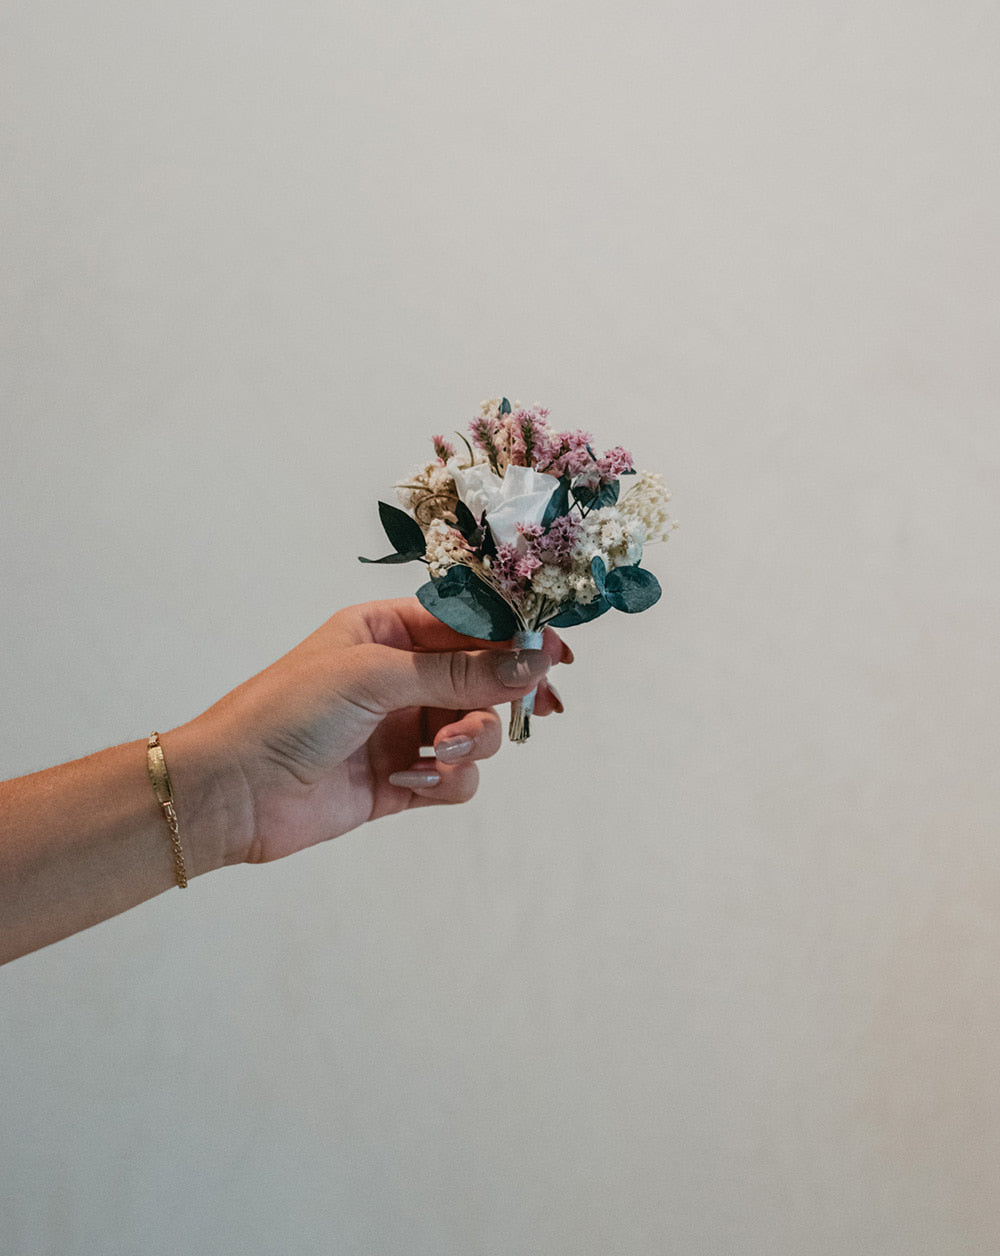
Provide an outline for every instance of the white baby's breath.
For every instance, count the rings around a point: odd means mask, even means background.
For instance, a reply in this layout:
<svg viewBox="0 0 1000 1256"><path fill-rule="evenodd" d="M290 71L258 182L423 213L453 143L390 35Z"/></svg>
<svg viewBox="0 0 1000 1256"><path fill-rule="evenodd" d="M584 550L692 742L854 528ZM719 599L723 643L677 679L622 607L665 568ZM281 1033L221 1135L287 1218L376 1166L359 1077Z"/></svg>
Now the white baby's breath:
<svg viewBox="0 0 1000 1256"><path fill-rule="evenodd" d="M665 488L661 474L642 471L637 474L635 482L619 503L623 514L641 524L645 531L645 543L651 543L666 540L677 525L667 511L667 505L671 499L671 493Z"/></svg>

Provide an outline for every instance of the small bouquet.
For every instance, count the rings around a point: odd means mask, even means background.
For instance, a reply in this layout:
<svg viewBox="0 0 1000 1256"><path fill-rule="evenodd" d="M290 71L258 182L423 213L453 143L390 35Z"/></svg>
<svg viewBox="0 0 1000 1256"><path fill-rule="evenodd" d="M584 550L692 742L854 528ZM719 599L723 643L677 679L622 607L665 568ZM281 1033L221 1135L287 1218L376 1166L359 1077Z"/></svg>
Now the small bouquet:
<svg viewBox="0 0 1000 1256"><path fill-rule="evenodd" d="M436 457L396 489L402 509L379 502L380 519L395 552L369 563L425 562L431 579L417 590L418 600L437 618L464 635L492 641L511 641L518 648L539 648L544 626L568 627L594 619L613 608L630 614L646 610L658 600L662 591L654 575L640 565L646 544L666 539L676 525L666 511L670 497L659 475L635 470L632 455L619 445L598 456L586 431L553 431L546 409L501 399L484 402L460 453L441 436L432 437ZM519 744L528 739L535 693L512 704L509 738Z"/></svg>

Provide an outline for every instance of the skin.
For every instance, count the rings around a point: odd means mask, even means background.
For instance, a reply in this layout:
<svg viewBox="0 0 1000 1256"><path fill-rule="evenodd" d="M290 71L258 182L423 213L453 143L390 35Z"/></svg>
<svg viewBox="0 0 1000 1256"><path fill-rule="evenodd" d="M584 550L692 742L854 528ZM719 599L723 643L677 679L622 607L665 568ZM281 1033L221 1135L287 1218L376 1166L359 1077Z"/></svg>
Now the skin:
<svg viewBox="0 0 1000 1256"><path fill-rule="evenodd" d="M506 645L462 637L425 612L414 598L361 604L339 612L298 646L195 719L160 737L172 783L188 878L239 862L266 863L346 833L360 824L417 807L466 802L476 793L479 763L499 750L504 733L496 707L538 688L535 711L541 717L563 708L545 673L557 662L572 662L572 651L548 628L540 651L511 651ZM25 954L132 907L174 885L168 831L147 776L144 739L0 785L0 963Z"/></svg>

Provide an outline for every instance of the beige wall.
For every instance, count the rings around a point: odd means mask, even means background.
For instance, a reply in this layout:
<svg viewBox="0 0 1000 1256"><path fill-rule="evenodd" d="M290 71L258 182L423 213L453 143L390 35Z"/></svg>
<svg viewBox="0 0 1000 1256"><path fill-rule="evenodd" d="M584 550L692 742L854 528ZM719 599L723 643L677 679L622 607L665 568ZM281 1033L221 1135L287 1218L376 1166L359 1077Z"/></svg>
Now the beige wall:
<svg viewBox="0 0 1000 1256"><path fill-rule="evenodd" d="M665 584L663 605L633 621L610 617L569 633L580 662L558 679L569 711L491 765L473 805L389 822L269 869L231 869L0 972L0 1250L13 1256L329 1256L720 1256L946 1256L1000 1251L998 724L998 27L991 4L600 4L176 3L14 3L3 11L2 358L0 590L0 772L9 776L186 720L348 602L411 591L412 570L358 566L379 542L375 500L424 453L428 434L462 425L491 393L547 402L560 424L588 426L666 475L683 529L647 560Z"/></svg>

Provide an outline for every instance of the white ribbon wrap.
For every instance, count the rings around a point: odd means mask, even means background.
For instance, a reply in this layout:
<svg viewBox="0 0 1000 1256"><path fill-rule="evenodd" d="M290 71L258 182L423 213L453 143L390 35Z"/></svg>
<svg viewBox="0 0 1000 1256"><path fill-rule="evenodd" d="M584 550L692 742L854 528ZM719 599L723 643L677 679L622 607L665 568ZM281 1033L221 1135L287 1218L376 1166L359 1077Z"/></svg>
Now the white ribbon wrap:
<svg viewBox="0 0 1000 1256"><path fill-rule="evenodd" d="M530 717L533 712L537 688L511 704L511 716L509 728L509 736L511 741L518 744L525 742L530 734ZM516 632L512 639L513 649L541 649L543 641L543 633L539 631L527 630Z"/></svg>

